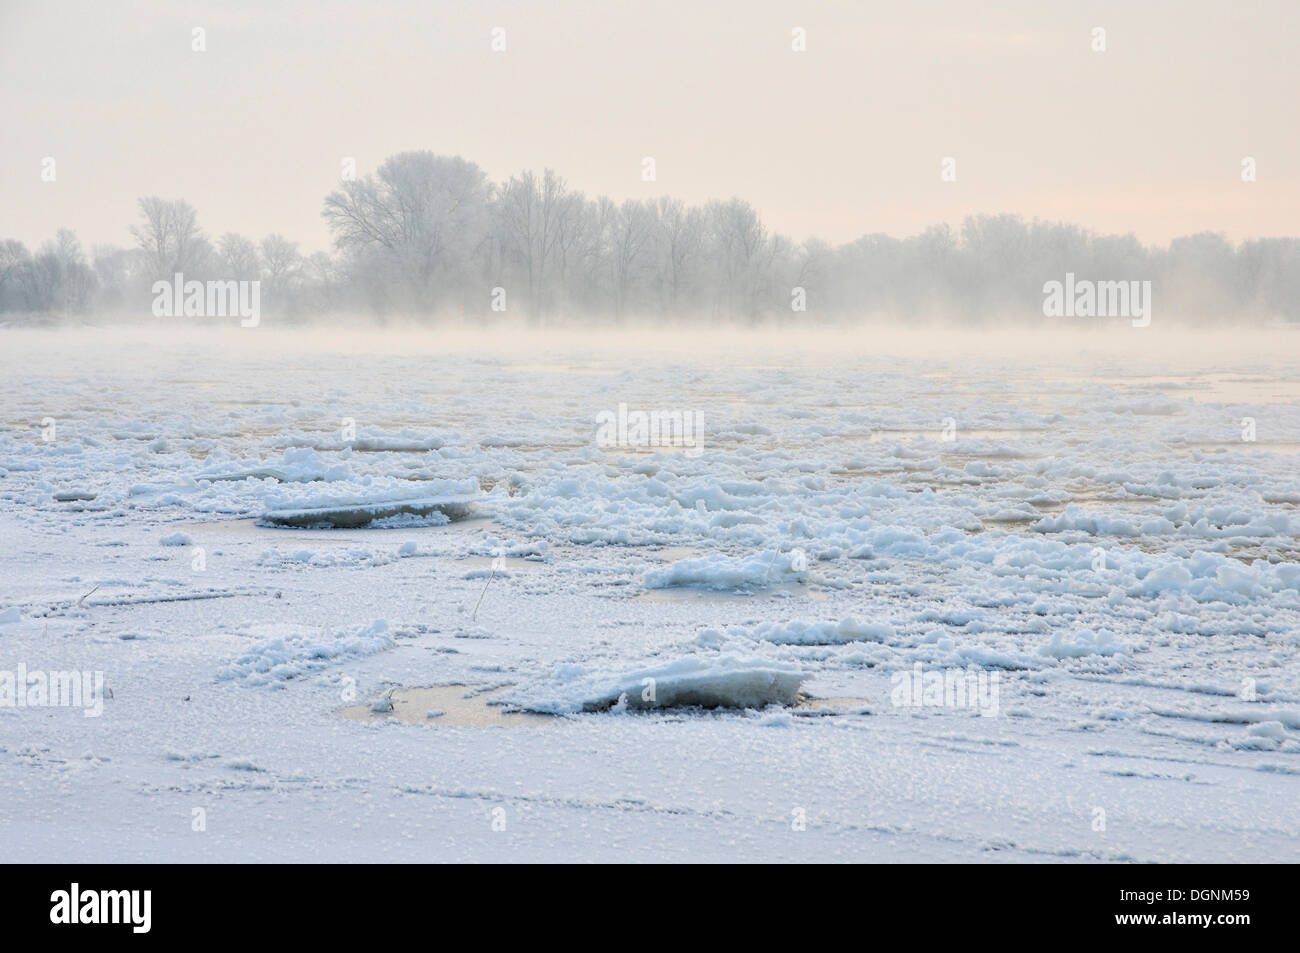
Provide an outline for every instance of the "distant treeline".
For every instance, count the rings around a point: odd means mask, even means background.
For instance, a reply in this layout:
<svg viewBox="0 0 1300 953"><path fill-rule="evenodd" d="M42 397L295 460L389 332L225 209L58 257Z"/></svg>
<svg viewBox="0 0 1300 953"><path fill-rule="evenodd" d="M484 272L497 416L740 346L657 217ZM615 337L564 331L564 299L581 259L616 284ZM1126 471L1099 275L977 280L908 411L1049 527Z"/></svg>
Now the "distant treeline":
<svg viewBox="0 0 1300 953"><path fill-rule="evenodd" d="M610 322L659 316L705 320L801 320L869 315L997 320L1042 317L1043 284L1071 273L1095 281L1150 280L1157 317L1223 321L1300 319L1300 238L1266 238L1234 244L1211 232L1173 240L1167 247L1144 246L1132 236L1102 236L1066 223L1028 222L1012 214L967 217L958 232L943 224L906 239L873 233L837 247L816 239L798 243L767 230L753 206L737 198L692 207L669 197L618 202L574 191L551 169L493 183L478 166L461 158L408 151L388 158L374 174L346 181L324 199L322 213L334 238L334 253L301 254L297 244L276 233L257 241L231 232L214 239L204 233L195 209L183 200L141 197L131 247L96 246L88 254L67 228L33 252L16 240L0 240L0 311L46 315L105 313L149 316L153 282L182 273L186 280L260 280L263 311L288 321L332 314L402 317L490 316L502 310L536 320L590 319Z"/></svg>

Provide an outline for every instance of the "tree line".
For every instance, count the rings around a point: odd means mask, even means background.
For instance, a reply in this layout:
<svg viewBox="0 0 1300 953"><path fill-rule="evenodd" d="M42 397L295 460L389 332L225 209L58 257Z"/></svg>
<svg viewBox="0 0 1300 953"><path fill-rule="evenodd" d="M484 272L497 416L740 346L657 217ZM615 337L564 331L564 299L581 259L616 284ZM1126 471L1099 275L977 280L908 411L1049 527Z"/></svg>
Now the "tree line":
<svg viewBox="0 0 1300 953"><path fill-rule="evenodd" d="M185 201L143 196L129 247L97 246L88 253L68 228L32 252L18 240L0 240L0 312L51 315L111 313L148 315L152 284L181 272L187 280L259 280L264 311L290 322L331 315L437 319L519 314L536 321L588 319L614 323L657 316L718 321L803 320L865 316L962 318L972 321L1041 317L1044 284L1068 273L1099 281L1151 280L1160 314L1208 321L1300 319L1300 238L1264 238L1234 243L1211 231L1148 247L1132 236L1098 235L1071 224L1000 215L968 216L957 230L941 223L906 239L875 233L838 246L814 238L800 243L767 229L755 207L737 197L693 207L669 196L616 202L605 196L587 197L550 169L493 182L479 166L462 158L419 151L392 155L372 174L344 181L323 200L322 213L333 239L333 251L303 255L298 244L277 233L258 240L231 232L212 239L201 227L197 211Z"/></svg>

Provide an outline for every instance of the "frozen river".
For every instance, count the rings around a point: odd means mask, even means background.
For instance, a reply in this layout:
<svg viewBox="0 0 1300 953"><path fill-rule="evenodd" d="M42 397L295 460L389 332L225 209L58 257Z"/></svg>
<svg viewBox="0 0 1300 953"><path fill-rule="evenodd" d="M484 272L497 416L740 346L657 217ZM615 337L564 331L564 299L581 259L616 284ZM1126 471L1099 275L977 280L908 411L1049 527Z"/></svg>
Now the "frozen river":
<svg viewBox="0 0 1300 953"><path fill-rule="evenodd" d="M823 860L1300 861L1300 332L1178 333L1155 328L1055 336L953 332L712 336L681 327L640 336L296 331L0 331L0 824L9 860ZM86 673L79 703L57 704L51 684L68 672ZM638 413L675 428L664 446L642 446Z"/></svg>

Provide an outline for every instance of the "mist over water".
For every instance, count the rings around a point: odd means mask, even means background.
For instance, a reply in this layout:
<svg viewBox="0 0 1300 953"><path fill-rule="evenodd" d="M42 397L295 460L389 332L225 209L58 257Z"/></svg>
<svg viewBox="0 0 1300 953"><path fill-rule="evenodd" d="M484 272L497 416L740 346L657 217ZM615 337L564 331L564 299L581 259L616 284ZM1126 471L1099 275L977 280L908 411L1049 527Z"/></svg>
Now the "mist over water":
<svg viewBox="0 0 1300 953"><path fill-rule="evenodd" d="M302 363L319 354L366 356L399 355L553 364L582 359L570 370L636 370L663 364L744 364L812 366L878 362L891 357L958 371L962 366L1014 361L1027 376L1082 375L1099 371L1107 376L1142 375L1145 369L1188 373L1217 369L1276 368L1280 374L1300 377L1300 327L1214 329L1155 324L1139 329L1116 323L1029 322L977 329L964 322L883 322L835 327L726 325L714 327L644 321L618 327L553 325L539 328L521 320L441 325L393 322L381 327L330 322L282 328L270 324L252 329L173 320L148 326L120 325L7 329L4 359L14 373L57 376L94 369L109 374L117 367L161 368L182 360L237 364L242 361ZM349 386L363 386L382 366L362 361L349 374Z"/></svg>

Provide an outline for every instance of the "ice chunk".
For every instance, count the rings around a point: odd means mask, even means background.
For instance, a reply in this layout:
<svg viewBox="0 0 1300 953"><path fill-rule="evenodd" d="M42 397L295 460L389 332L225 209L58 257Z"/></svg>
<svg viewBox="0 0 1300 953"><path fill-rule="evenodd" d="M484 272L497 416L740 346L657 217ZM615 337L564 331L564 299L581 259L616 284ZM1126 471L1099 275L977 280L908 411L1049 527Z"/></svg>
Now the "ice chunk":
<svg viewBox="0 0 1300 953"><path fill-rule="evenodd" d="M617 706L635 709L690 707L760 709L772 704L789 705L797 701L799 686L809 676L793 665L764 659L729 655L716 657L690 656L625 674L590 674L573 666L563 666L554 679L515 693L509 700L529 710L554 714L606 710Z"/></svg>
<svg viewBox="0 0 1300 953"><path fill-rule="evenodd" d="M258 521L263 525L287 527L308 527L355 528L376 524L394 527L411 525L410 517L428 518L437 523L467 519L473 512L472 497L450 497L384 501L303 508L286 507L268 509Z"/></svg>
<svg viewBox="0 0 1300 953"><path fill-rule="evenodd" d="M785 554L772 550L741 559L717 555L677 561L665 569L648 571L644 576L644 586L649 589L658 589L682 586L696 586L712 589L734 589L758 587L804 577L807 569L807 557L797 550Z"/></svg>
<svg viewBox="0 0 1300 953"><path fill-rule="evenodd" d="M1082 630L1076 634L1072 641L1066 641L1062 632L1058 631L1054 634L1050 643L1039 648L1040 654L1058 659L1079 658L1095 655L1107 656L1126 651L1127 647L1116 642L1112 634L1103 630L1094 634L1091 630Z"/></svg>
<svg viewBox="0 0 1300 953"><path fill-rule="evenodd" d="M838 622L815 622L793 621L782 623L766 623L759 626L750 633L752 638L777 644L812 645L825 645L842 644L857 641L886 641L894 638L895 632L891 625L883 623L860 623L850 616Z"/></svg>
<svg viewBox="0 0 1300 953"><path fill-rule="evenodd" d="M218 680L237 680L249 685L259 685L285 681L321 670L330 663L368 656L390 647L393 643L386 620L379 619L353 633L336 633L332 635L294 635L266 640L252 647L218 675Z"/></svg>

